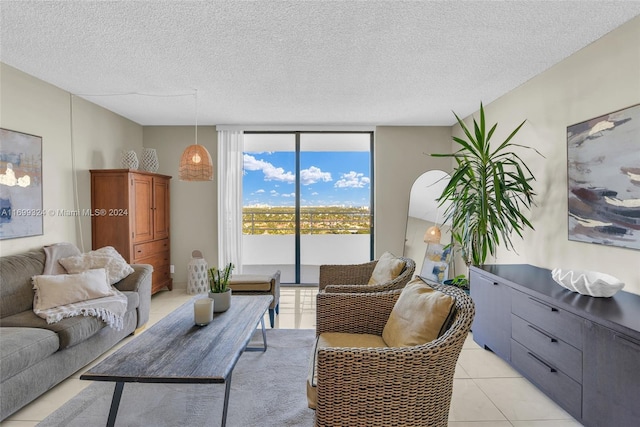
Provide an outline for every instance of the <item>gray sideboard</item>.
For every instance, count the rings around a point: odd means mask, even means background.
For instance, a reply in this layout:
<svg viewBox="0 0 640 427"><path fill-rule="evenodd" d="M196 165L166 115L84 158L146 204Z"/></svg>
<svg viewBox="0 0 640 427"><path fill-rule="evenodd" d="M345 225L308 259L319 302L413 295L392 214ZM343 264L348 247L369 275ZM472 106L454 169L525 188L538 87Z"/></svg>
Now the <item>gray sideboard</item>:
<svg viewBox="0 0 640 427"><path fill-rule="evenodd" d="M624 427L639 426L640 420L640 295L621 291L610 298L593 298L568 291L553 281L550 270L529 265L485 265L470 268L471 295L476 305L476 314L472 328L474 340L481 346L496 353L574 417L587 427Z"/></svg>

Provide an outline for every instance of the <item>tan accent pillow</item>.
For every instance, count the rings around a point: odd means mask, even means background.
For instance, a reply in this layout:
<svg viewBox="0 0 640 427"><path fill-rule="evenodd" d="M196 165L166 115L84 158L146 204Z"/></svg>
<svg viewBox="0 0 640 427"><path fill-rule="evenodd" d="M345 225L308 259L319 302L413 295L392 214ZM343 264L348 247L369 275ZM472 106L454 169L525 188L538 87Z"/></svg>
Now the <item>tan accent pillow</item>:
<svg viewBox="0 0 640 427"><path fill-rule="evenodd" d="M393 280L401 273L405 266L405 261L398 258L389 252L385 252L379 259L373 271L368 283L370 285L381 284Z"/></svg>
<svg viewBox="0 0 640 427"><path fill-rule="evenodd" d="M91 269L104 268L107 272L109 284L113 285L134 272L133 269L117 251L116 249L110 246L108 246L76 256L60 259L59 263L71 274L79 273Z"/></svg>
<svg viewBox="0 0 640 427"><path fill-rule="evenodd" d="M78 274L38 275L31 278L36 295L34 299L34 309L43 310L60 306L102 297L111 296L115 294L108 282L106 270L103 268L84 271Z"/></svg>
<svg viewBox="0 0 640 427"><path fill-rule="evenodd" d="M393 308L388 320L383 330L382 337L389 347L399 347L420 345L434 340L444 333L454 309L455 298L442 292L433 289L417 277L407 284L401 293Z"/></svg>

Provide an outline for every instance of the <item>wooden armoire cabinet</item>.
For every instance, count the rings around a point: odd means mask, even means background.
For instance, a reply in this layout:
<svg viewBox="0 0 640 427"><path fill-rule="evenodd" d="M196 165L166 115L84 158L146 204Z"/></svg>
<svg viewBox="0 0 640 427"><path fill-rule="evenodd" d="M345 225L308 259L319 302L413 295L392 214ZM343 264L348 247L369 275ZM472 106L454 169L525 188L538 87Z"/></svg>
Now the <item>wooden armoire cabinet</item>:
<svg viewBox="0 0 640 427"><path fill-rule="evenodd" d="M104 170L91 170L92 247L94 250L106 246L113 246L130 264L149 264L153 266L152 285L152 294L165 287L172 290L172 280L170 272L170 181L171 177L148 172L125 169L106 169Z"/></svg>

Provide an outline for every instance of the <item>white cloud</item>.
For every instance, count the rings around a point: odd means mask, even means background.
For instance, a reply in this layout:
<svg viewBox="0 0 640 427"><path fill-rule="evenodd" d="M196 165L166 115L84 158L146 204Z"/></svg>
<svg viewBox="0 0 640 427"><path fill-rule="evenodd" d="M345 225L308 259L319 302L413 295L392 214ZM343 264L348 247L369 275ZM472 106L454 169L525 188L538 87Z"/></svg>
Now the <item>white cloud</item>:
<svg viewBox="0 0 640 427"><path fill-rule="evenodd" d="M295 193L285 193L287 194L282 194L282 197L295 197Z"/></svg>
<svg viewBox="0 0 640 427"><path fill-rule="evenodd" d="M291 172L285 172L284 168L276 167L270 163L263 160L260 160L248 154L244 154L243 159L244 169L251 171L262 171L264 175L264 179L268 181L274 180L277 181L281 181L289 183L295 183L295 175Z"/></svg>
<svg viewBox="0 0 640 427"><path fill-rule="evenodd" d="M271 190L270 193L271 195L276 196L280 194L275 190Z"/></svg>
<svg viewBox="0 0 640 427"><path fill-rule="evenodd" d="M308 185L316 183L320 181L328 182L332 181L331 172L323 172L319 167L312 166L307 169L301 170L300 173L301 185Z"/></svg>
<svg viewBox="0 0 640 427"><path fill-rule="evenodd" d="M313 196L316 196L320 194L318 192L314 192L310 194Z"/></svg>
<svg viewBox="0 0 640 427"><path fill-rule="evenodd" d="M264 189L260 189L255 192L255 193L259 194L260 193L265 193L265 190Z"/></svg>
<svg viewBox="0 0 640 427"><path fill-rule="evenodd" d="M357 173L354 171L350 171L349 173L343 174L339 180L335 183L334 187L339 188L362 188L370 183L370 179L367 177L365 177L363 173Z"/></svg>

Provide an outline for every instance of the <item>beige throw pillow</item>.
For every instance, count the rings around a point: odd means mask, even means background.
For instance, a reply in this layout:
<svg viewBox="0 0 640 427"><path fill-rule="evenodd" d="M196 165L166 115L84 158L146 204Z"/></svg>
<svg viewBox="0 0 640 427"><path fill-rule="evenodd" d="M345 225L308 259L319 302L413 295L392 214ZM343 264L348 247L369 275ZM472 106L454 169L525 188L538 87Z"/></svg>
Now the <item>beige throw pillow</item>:
<svg viewBox="0 0 640 427"><path fill-rule="evenodd" d="M39 310L43 310L60 306L102 297L111 296L115 294L107 280L107 274L104 268L88 270L78 274L39 275L31 277L36 296L34 299L34 309Z"/></svg>
<svg viewBox="0 0 640 427"><path fill-rule="evenodd" d="M113 285L135 271L116 250L112 246L107 246L97 250L85 253L81 255L65 258L59 260L60 264L71 274L79 273L91 269L104 268L107 272L109 284Z"/></svg>
<svg viewBox="0 0 640 427"><path fill-rule="evenodd" d="M454 309L455 298L442 292L435 290L418 278L415 278L405 286L396 303L383 330L382 337L389 347L398 347L420 345L432 341L444 333Z"/></svg>
<svg viewBox="0 0 640 427"><path fill-rule="evenodd" d="M373 271L368 283L370 285L381 284L393 280L401 273L405 266L405 261L398 258L389 252L385 252L379 259Z"/></svg>

